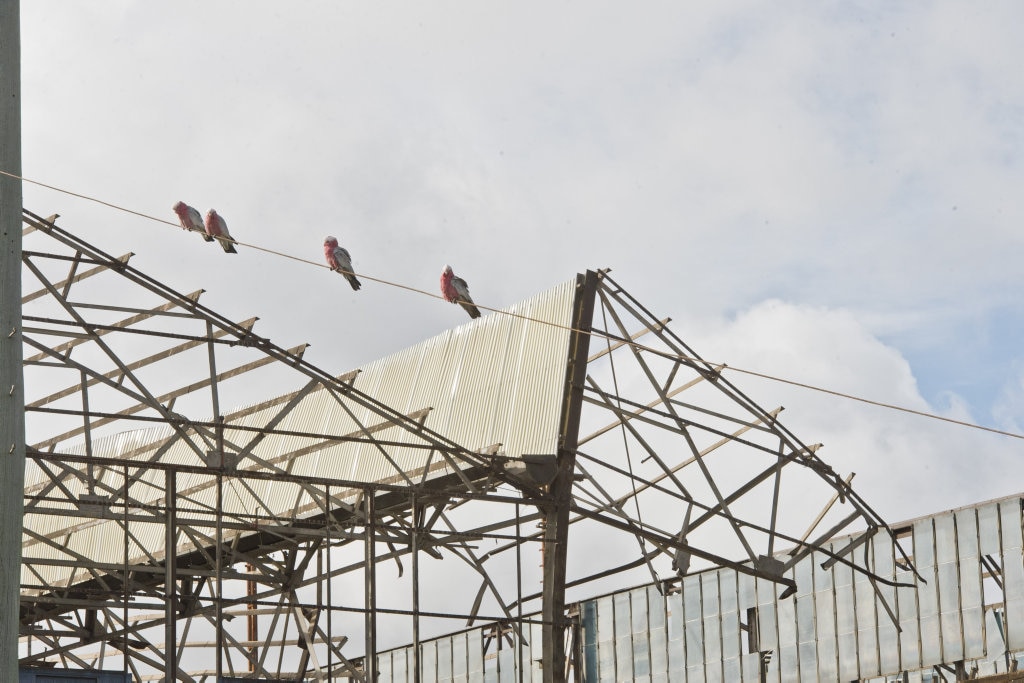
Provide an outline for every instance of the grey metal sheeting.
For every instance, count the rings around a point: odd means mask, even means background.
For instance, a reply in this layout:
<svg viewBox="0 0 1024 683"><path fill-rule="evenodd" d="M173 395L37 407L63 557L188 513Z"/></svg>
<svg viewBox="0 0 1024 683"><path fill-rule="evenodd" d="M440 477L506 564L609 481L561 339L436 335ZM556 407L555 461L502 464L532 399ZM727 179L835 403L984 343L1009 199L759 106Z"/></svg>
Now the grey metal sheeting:
<svg viewBox="0 0 1024 683"><path fill-rule="evenodd" d="M931 681L930 667L964 661L966 671L977 665L982 675L1004 672L1024 648L1024 556L1022 552L1022 495L1017 495L936 514L894 526L911 536L914 563L927 582L899 589L877 584L841 563L822 569L826 556L816 553L806 557L786 573L798 583L797 595L780 601L779 585L728 569L713 569L685 576L678 591L663 596L656 585L642 586L580 602L583 680L589 683L622 681L728 683L740 681L782 683L861 680L882 683L905 671L909 682ZM519 681L514 645L483 652L484 635L491 624L422 643L423 679L426 683L464 680ZM879 533L856 552L869 552L869 566L880 576L909 582L912 576L895 565L891 540ZM390 680L410 680L411 648L405 647L378 654L380 670ZM541 681L543 675L529 646L524 644L523 681ZM845 547L853 535L831 541L833 551ZM877 596L881 595L895 614L898 629Z"/></svg>
<svg viewBox="0 0 1024 683"><path fill-rule="evenodd" d="M1024 650L1024 565L1021 553L1021 498L1016 496L914 520L907 525L912 531L913 560L927 582L908 589L872 584L867 577L840 563L825 571L820 565L828 558L815 553L799 563L787 574L798 582L797 596L780 601L776 585L725 569L711 570L683 578L681 592L663 598L652 585L584 602L588 668L585 680L795 681L867 680L964 660L978 663L984 672L1006 671L1003 653ZM867 544L871 567L879 575L909 582L911 575L895 566L891 541L880 533ZM982 562L982 557L999 569L1005 592L997 590ZM756 617L758 642L750 642L747 631L739 626ZM759 673L760 652L772 652L762 680ZM876 596L876 590L894 612L899 631ZM1006 638L1004 643L998 618L1005 614ZM834 540L832 549L842 548L850 538Z"/></svg>

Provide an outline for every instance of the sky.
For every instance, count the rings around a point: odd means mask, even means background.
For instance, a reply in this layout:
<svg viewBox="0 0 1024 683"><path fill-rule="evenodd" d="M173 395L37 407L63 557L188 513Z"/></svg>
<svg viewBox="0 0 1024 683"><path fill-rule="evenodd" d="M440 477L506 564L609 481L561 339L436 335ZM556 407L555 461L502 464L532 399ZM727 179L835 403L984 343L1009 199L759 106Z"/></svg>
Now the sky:
<svg viewBox="0 0 1024 683"><path fill-rule="evenodd" d="M1024 139L1023 4L1016 2L516 2L175 2L36 0L22 3L23 176L173 222L175 201L219 210L237 240L321 264L323 236L336 235L361 274L433 293L445 263L467 280L475 301L493 309L514 304L588 269L611 268L616 279L708 360L1019 434L1024 432L1024 286ZM235 321L258 315L257 332L286 347L308 341L307 361L339 374L466 322L464 311L442 301L368 279L358 293L326 268L240 246L234 256L176 228L26 183L24 205L112 254L137 253L131 264L183 293L204 287L203 303ZM738 374L730 379L765 407L785 404L784 422L806 443L824 442L820 457L858 475L854 486L886 518L898 520L1021 491L1022 441Z"/></svg>

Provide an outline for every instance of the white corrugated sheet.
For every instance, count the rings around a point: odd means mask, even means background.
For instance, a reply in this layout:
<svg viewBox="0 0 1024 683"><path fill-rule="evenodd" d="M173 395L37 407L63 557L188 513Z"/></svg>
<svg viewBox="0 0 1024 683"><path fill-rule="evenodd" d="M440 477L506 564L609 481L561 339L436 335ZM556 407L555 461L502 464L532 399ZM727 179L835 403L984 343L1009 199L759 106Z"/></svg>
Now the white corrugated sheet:
<svg viewBox="0 0 1024 683"><path fill-rule="evenodd" d="M407 416L426 410L425 426L473 452L500 444L500 452L509 456L555 452L566 369L575 279L496 314L487 315L361 368L353 385L363 393ZM336 442L323 447L321 438L273 434L258 441L238 470L283 471L295 475L398 484L439 467L439 456L419 447L387 447L390 462L373 443ZM85 567L93 562L124 564L126 552L122 528L109 520L32 513L27 509L23 556L75 560ZM307 394L276 427L281 430L337 436L360 435L367 429L379 440L422 445L422 438L395 425L378 429L383 418L339 395L320 388ZM322 509L312 494L299 485L280 481L246 480L242 473L225 481L221 505L226 517L257 514L286 520L315 514ZM94 456L199 465L201 438L179 439L171 427L123 432L92 443ZM242 451L256 435L231 426L263 427L276 417L288 401L255 405L228 413L224 434L226 452ZM211 519L217 502L215 482L209 474L177 474L179 519L195 517L189 510L201 511ZM159 516L151 523L132 521L127 553L130 564L164 556L164 528ZM140 480L130 486L130 497L141 504L137 514L145 514L146 503L163 508L163 471L135 471ZM70 567L36 567L39 577L24 569L23 583L57 586L91 578ZM61 483L73 498L59 488L49 491L43 507L77 510L73 500L88 491L83 481L68 477ZM49 476L32 463L26 471L26 492L39 493L50 481ZM100 481L118 489L124 484L121 474L97 473ZM178 554L193 548L183 536L179 536ZM338 490L331 495L352 498L357 493ZM300 374L293 391L306 383ZM75 452L85 454L84 444ZM212 528L199 531L212 535Z"/></svg>

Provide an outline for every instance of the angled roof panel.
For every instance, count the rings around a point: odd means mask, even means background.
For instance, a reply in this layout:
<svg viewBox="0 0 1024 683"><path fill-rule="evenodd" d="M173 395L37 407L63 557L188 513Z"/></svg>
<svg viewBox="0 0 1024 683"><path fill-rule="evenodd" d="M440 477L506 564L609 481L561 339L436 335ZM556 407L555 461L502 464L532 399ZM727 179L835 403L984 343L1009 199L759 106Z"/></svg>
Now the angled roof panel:
<svg viewBox="0 0 1024 683"><path fill-rule="evenodd" d="M565 378L575 284L575 278L497 314L484 316L360 368L351 384L358 391L414 420L471 452L497 447L507 456L555 451ZM432 476L451 469L435 451L410 438L406 427L395 426L372 409L349 400L335 388L313 383L289 388L293 393L233 410L224 416L223 438L225 453L247 453L238 463L240 479L244 470L280 472L301 476L399 484L417 479L428 468ZM28 514L25 556L124 562L124 533L110 520ZM214 431L182 433L167 425L112 434L91 440L90 449L93 456L192 465L217 446ZM244 515L259 510L284 520L314 513L319 509L308 493L269 479L241 482L228 480L220 506L225 515ZM213 510L217 506L214 476L201 471L180 472L176 480L181 510ZM131 563L164 557L162 525L132 523ZM140 472L132 495L144 502L160 503L163 472ZM69 567L37 567L47 585L58 586L89 578ZM63 483L71 497L63 506L77 511L74 499L89 492L83 480L71 477ZM26 491L39 491L51 478L37 466L31 466L26 479ZM69 453L86 454L85 442L62 449ZM25 583L40 583L24 569ZM391 444L382 450L374 439ZM39 539L36 533L54 541L53 545Z"/></svg>

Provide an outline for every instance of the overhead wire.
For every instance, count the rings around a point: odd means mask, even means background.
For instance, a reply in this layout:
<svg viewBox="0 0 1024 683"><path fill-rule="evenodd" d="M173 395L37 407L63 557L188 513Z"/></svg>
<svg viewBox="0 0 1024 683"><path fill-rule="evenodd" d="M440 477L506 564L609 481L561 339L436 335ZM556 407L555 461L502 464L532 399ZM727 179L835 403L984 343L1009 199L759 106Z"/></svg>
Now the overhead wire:
<svg viewBox="0 0 1024 683"><path fill-rule="evenodd" d="M722 372L727 370L882 408L1018 439L1024 440L1024 434L1003 430L890 403L875 400L765 373L721 363L710 363ZM602 331L578 329L574 327L472 302L479 308L499 314L550 326L574 333L599 337L670 359L698 363L709 363L704 359L658 349ZM139 217L180 229L181 224L93 197L0 170L0 175L92 202ZM231 242L240 246L317 267L331 269L327 264L231 238ZM429 291L359 272L354 274L360 278L444 301L444 297Z"/></svg>

